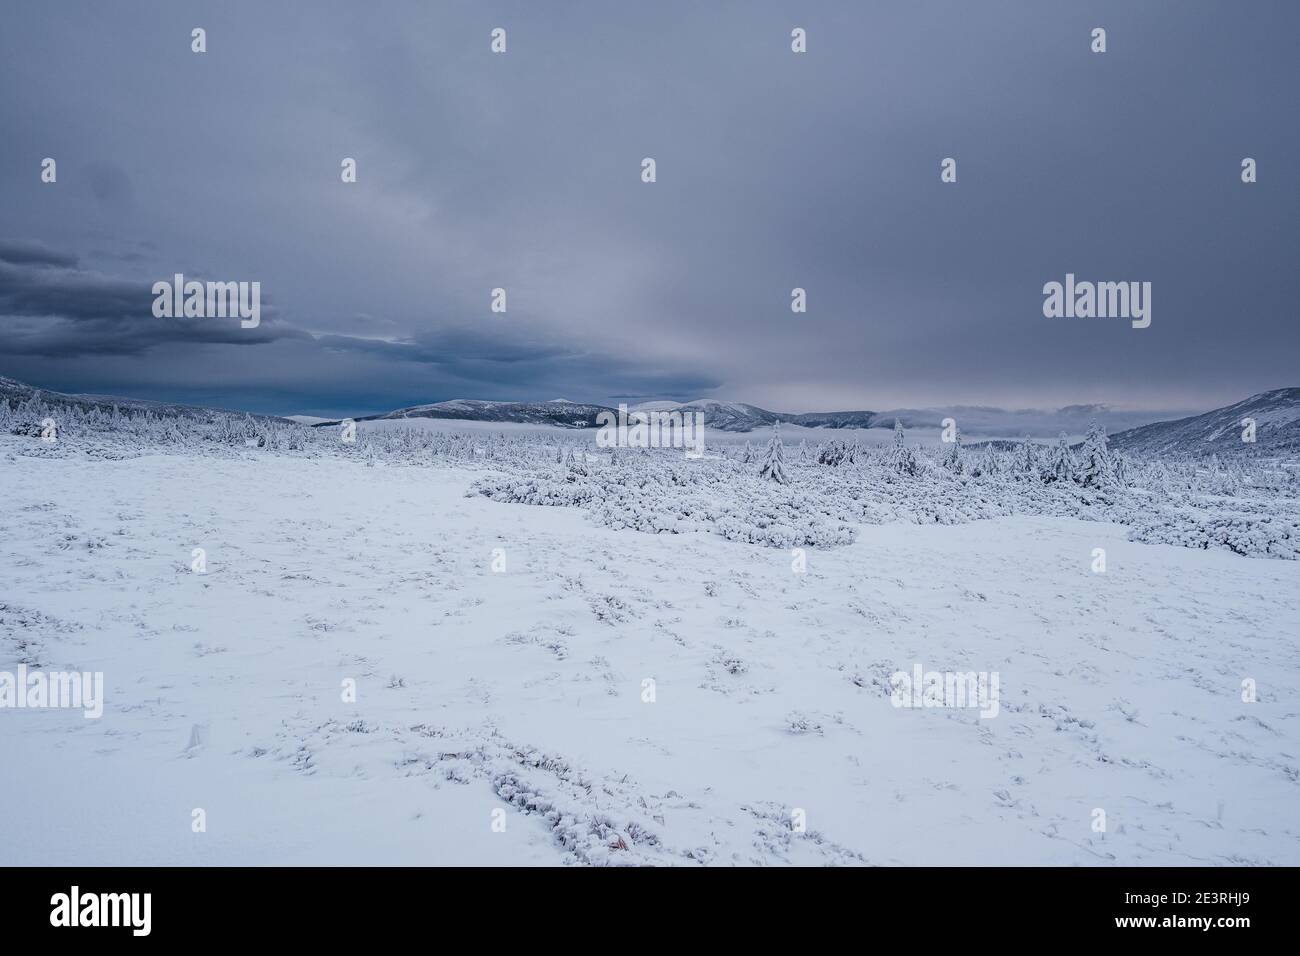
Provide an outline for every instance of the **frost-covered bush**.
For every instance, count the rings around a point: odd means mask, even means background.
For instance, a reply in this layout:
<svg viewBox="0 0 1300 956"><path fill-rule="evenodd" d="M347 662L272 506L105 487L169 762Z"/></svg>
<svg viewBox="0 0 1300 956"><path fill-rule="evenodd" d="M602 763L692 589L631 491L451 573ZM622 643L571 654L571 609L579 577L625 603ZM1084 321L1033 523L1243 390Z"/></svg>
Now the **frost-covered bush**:
<svg viewBox="0 0 1300 956"><path fill-rule="evenodd" d="M1179 510L1160 508L1135 520L1130 536L1134 540L1149 543L1161 543L1201 549L1225 549L1241 555L1300 560L1300 514L1266 514L1227 510Z"/></svg>
<svg viewBox="0 0 1300 956"><path fill-rule="evenodd" d="M1113 522L1134 527L1133 538L1199 547L1221 547L1243 554L1268 557L1292 557L1295 545L1296 495L1280 499L1264 494L1254 500L1208 495L1209 481L1191 482L1187 491L1152 490L1151 474L1126 462L1125 470L1137 473L1124 479L1113 473L1098 481L1096 452L1090 461L1090 484L1071 478L1077 466L1057 445L1043 472L1039 470L1040 458L1019 446L1004 454L991 446L961 453L961 471L951 471L951 446L901 457L894 445L865 462L849 462L849 445L835 441L837 467L784 462L788 485L762 478L751 463L723 456L694 460L668 450L616 453L578 475L567 464L553 465L543 455L522 453L512 464L525 468L481 477L469 491L497 501L584 508L603 526L653 533L712 533L732 540L772 547L830 547L852 543L861 526L897 522L949 525L1014 514L1052 515ZM1222 515L1223 502L1235 503L1231 521ZM1071 471L1051 468L1052 462L1070 462Z"/></svg>

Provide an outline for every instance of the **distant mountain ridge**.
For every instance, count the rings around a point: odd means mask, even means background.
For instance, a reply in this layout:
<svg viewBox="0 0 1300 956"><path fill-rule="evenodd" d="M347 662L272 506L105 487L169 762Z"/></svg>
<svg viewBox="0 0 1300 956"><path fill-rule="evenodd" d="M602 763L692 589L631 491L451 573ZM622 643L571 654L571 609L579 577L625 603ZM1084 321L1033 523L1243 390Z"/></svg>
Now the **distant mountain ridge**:
<svg viewBox="0 0 1300 956"><path fill-rule="evenodd" d="M576 403L560 399L537 403L459 399L436 403L406 407L382 414L357 417L355 421L366 421L414 418L449 419L553 425L572 428L593 428L598 426L597 416L608 409L604 406Z"/></svg>
<svg viewBox="0 0 1300 956"><path fill-rule="evenodd" d="M656 402L633 406L637 410L676 410L684 412L702 412L705 416L705 424L709 427L725 431L744 432L772 424L777 421L808 427L841 428L866 428L879 426L877 413L866 411L823 412L813 413L779 413L748 404L713 400L697 400L683 403ZM893 426L892 418L888 423L888 428Z"/></svg>
<svg viewBox="0 0 1300 956"><path fill-rule="evenodd" d="M429 404L404 407L386 413L357 417L356 422L410 418L427 418L556 425L577 428L599 428L598 416L605 411L617 415L618 410L610 406L576 403L561 399L538 403L459 399ZM815 427L838 428L861 428L876 427L876 413L866 411L790 414L774 412L749 404L711 400L698 400L682 403L664 401L643 403L629 407L629 414L635 411L679 411L685 413L702 412L708 427L728 432L748 432L778 422ZM337 424L337 419L321 424ZM892 417L885 426L892 427Z"/></svg>
<svg viewBox="0 0 1300 956"><path fill-rule="evenodd" d="M66 393L40 388L13 379L0 376L0 400L6 400L12 403L22 403L37 394L46 404L73 406L86 411L95 408L108 413L115 407L122 411L141 412L148 411L155 415L166 417L186 417L209 418L214 414L250 417L254 419L287 422L286 418L256 413L250 413L210 406L192 405L109 395Z"/></svg>
<svg viewBox="0 0 1300 956"><path fill-rule="evenodd" d="M1300 454L1300 388L1292 387L1263 392L1231 405L1198 415L1140 426L1110 435L1110 446L1123 451L1151 455L1207 455L1212 453L1225 456L1265 452L1272 454ZM1255 443L1249 443L1242 440L1246 418L1255 422Z"/></svg>
<svg viewBox="0 0 1300 956"><path fill-rule="evenodd" d="M683 402L651 401L629 406L629 411L674 411L703 414L706 426L722 432L743 433L770 428L774 422L820 429L851 429L892 428L897 420L907 428L939 428L944 418L953 417L966 436L1016 438L1026 433L1053 440L1059 431L1082 436L1094 418L1115 432L1158 418L1156 413L1120 412L1101 405L1073 405L1052 411L1008 410L986 406L953 406L934 408L910 408L881 411L859 410L798 413L779 412L746 403L707 399ZM598 427L601 412L618 413L614 407L557 400L539 403L458 399L431 404L408 406L384 413L358 417L356 421L427 418L556 425L579 428ZM336 420L319 424L337 424Z"/></svg>

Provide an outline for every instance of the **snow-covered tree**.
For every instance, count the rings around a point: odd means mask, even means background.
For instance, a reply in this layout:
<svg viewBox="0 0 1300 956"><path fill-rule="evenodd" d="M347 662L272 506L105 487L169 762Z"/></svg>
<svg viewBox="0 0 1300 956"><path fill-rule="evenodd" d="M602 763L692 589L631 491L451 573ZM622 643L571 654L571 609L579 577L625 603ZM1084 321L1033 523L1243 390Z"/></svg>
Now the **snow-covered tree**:
<svg viewBox="0 0 1300 956"><path fill-rule="evenodd" d="M1169 470L1162 460L1156 458L1144 468L1140 479L1141 485L1151 492L1158 495L1168 495L1171 490L1171 478Z"/></svg>
<svg viewBox="0 0 1300 956"><path fill-rule="evenodd" d="M1208 489L1212 494L1235 496L1240 492L1240 470L1231 464L1221 465L1217 455L1212 455Z"/></svg>
<svg viewBox="0 0 1300 956"><path fill-rule="evenodd" d="M987 476L991 476L999 474L1002 470L1001 461L994 447L992 440L986 444L979 463L979 474Z"/></svg>
<svg viewBox="0 0 1300 956"><path fill-rule="evenodd" d="M954 427L953 441L949 443L941 462L944 468L954 474L962 474L965 470L964 456L962 450L960 432Z"/></svg>
<svg viewBox="0 0 1300 956"><path fill-rule="evenodd" d="M1071 481L1075 479L1076 471L1076 465L1065 433L1061 431L1057 444L1052 451L1047 465L1043 472L1043 480L1049 483Z"/></svg>
<svg viewBox="0 0 1300 956"><path fill-rule="evenodd" d="M751 463L754 459L754 451L748 439L745 444L742 456L742 463Z"/></svg>
<svg viewBox="0 0 1300 956"><path fill-rule="evenodd" d="M789 479L786 470L783 447L780 437L779 421L773 423L773 431L772 436L768 444L760 471L760 476L767 479L783 484L788 483Z"/></svg>
<svg viewBox="0 0 1300 956"><path fill-rule="evenodd" d="M842 441L833 440L823 446L819 447L817 459L818 463L837 467L849 460L850 450L848 445Z"/></svg>
<svg viewBox="0 0 1300 956"><path fill-rule="evenodd" d="M566 469L570 474L586 476L589 472L586 463L586 453L580 450L576 454L571 447L566 465Z"/></svg>
<svg viewBox="0 0 1300 956"><path fill-rule="evenodd" d="M1015 464L1015 471L1023 475L1037 476L1038 470L1037 456L1034 443L1025 435L1016 449Z"/></svg>
<svg viewBox="0 0 1300 956"><path fill-rule="evenodd" d="M1111 451L1111 457L1113 473L1117 484L1122 487L1129 487L1130 483L1130 463L1126 455L1118 451Z"/></svg>
<svg viewBox="0 0 1300 956"><path fill-rule="evenodd" d="M1107 437L1104 428L1094 421L1091 425L1082 445L1077 475L1080 483L1086 487L1098 488L1114 486L1118 484L1108 447Z"/></svg>
<svg viewBox="0 0 1300 956"><path fill-rule="evenodd" d="M904 431L901 420L896 419L894 429L893 440L884 457L883 463L887 468L909 476L916 475L918 468L916 459L911 449L906 446Z"/></svg>

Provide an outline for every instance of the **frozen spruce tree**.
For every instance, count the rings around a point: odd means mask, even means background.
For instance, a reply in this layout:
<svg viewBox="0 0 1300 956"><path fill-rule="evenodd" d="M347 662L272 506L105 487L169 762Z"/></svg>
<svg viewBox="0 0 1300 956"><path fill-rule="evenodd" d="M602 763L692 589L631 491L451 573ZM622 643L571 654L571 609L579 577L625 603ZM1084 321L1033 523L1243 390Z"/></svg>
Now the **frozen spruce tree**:
<svg viewBox="0 0 1300 956"><path fill-rule="evenodd" d="M999 474L1001 470L1001 461L991 440L986 444L980 467L981 474L990 476Z"/></svg>
<svg viewBox="0 0 1300 956"><path fill-rule="evenodd" d="M788 483L789 479L787 474L779 428L779 421L773 423L773 433L767 447L760 471L760 477L768 479L783 484Z"/></svg>
<svg viewBox="0 0 1300 956"><path fill-rule="evenodd" d="M845 462L848 454L848 447L846 443L834 440L819 448L817 463L837 467Z"/></svg>
<svg viewBox="0 0 1300 956"><path fill-rule="evenodd" d="M894 428L893 441L884 458L884 464L890 469L902 474L912 476L916 474L918 468L915 456L905 443L904 429L900 420L896 419Z"/></svg>
<svg viewBox="0 0 1300 956"><path fill-rule="evenodd" d="M1054 448L1047 466L1043 472L1043 480L1048 483L1055 482L1062 482L1074 480L1076 472L1074 459L1065 433L1061 431L1057 444Z"/></svg>
<svg viewBox="0 0 1300 956"><path fill-rule="evenodd" d="M1036 476L1038 469L1037 459L1034 445L1026 435L1021 441L1016 451L1015 464L1015 470L1022 475L1032 475Z"/></svg>
<svg viewBox="0 0 1300 956"><path fill-rule="evenodd" d="M1086 487L1097 488L1115 486L1117 482L1113 463L1108 450L1108 441L1104 428L1094 421L1091 425L1082 446L1077 480Z"/></svg>
<svg viewBox="0 0 1300 956"><path fill-rule="evenodd" d="M573 475L580 475L585 476L589 474L585 461L586 457L585 452L579 451L576 455L572 447L569 451L566 468L569 473Z"/></svg>
<svg viewBox="0 0 1300 956"><path fill-rule="evenodd" d="M954 433L952 442L948 443L948 447L944 454L942 461L943 467L953 474L961 475L965 469L961 445L960 433L954 426Z"/></svg>
<svg viewBox="0 0 1300 956"><path fill-rule="evenodd" d="M1117 484L1123 487L1129 487L1130 481L1129 477L1130 467L1128 460L1122 452L1114 451L1111 455L1113 471Z"/></svg>
<svg viewBox="0 0 1300 956"><path fill-rule="evenodd" d="M747 439L742 455L742 463L751 463L754 458L754 451L749 441Z"/></svg>
<svg viewBox="0 0 1300 956"><path fill-rule="evenodd" d="M1156 459L1146 468L1143 478L1143 486L1154 493L1161 495L1168 495L1171 491L1171 474L1163 461Z"/></svg>
<svg viewBox="0 0 1300 956"><path fill-rule="evenodd" d="M1230 464L1212 472L1209 487L1212 493L1218 495L1237 496L1240 492L1240 471Z"/></svg>

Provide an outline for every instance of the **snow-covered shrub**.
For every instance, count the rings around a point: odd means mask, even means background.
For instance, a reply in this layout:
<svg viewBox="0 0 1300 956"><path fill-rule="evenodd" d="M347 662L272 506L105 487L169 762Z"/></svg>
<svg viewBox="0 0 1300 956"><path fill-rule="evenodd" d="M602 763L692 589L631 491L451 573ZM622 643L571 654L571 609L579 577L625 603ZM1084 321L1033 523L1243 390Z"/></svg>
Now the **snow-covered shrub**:
<svg viewBox="0 0 1300 956"><path fill-rule="evenodd" d="M1162 508L1146 514L1136 520L1130 532L1132 540L1148 543L1161 543L1201 549L1225 549L1244 556L1278 558L1290 560L1300 560L1300 514L1278 515L1229 510L1211 511L1191 511Z"/></svg>

